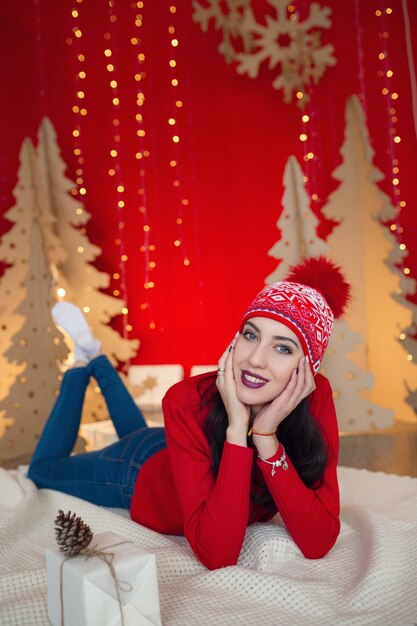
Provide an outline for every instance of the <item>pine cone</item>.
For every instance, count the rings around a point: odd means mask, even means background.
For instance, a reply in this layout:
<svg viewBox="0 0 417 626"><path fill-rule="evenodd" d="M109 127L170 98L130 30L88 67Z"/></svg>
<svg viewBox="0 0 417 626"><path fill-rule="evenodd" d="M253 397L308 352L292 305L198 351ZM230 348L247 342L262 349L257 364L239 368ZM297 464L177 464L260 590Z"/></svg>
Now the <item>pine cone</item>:
<svg viewBox="0 0 417 626"><path fill-rule="evenodd" d="M55 520L55 536L60 549L66 556L73 556L78 554L86 548L90 543L93 537L93 533L90 528L80 517L76 517L74 512L71 516L71 511L65 514L62 510L59 510L58 515Z"/></svg>

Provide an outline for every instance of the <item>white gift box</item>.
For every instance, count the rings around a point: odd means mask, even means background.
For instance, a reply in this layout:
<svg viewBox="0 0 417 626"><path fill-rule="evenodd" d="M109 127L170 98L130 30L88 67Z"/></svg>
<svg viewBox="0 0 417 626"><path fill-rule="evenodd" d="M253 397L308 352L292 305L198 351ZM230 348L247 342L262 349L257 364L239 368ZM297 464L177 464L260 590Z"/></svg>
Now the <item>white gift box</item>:
<svg viewBox="0 0 417 626"><path fill-rule="evenodd" d="M190 376L196 376L198 375L217 371L218 365L193 365L191 368L190 372Z"/></svg>
<svg viewBox="0 0 417 626"><path fill-rule="evenodd" d="M80 435L86 439L86 450L89 451L101 449L117 441L118 437L111 419L94 422L81 424L80 429ZM149 419L147 415L144 416L149 427L160 427L164 425L162 412L158 413L155 412L152 414L155 419Z"/></svg>
<svg viewBox="0 0 417 626"><path fill-rule="evenodd" d="M181 364L172 364L168 365L133 365L129 368L128 375L129 384L133 387L132 391L134 399L139 408L144 411L157 411L161 409L162 401L165 394L170 387L184 378L184 370Z"/></svg>
<svg viewBox="0 0 417 626"><path fill-rule="evenodd" d="M85 438L87 443L86 448L87 451L102 449L102 448L111 444L118 440L117 434L114 427L112 420L108 419L109 420L103 420L96 422L81 424L80 429L80 435Z"/></svg>
<svg viewBox="0 0 417 626"><path fill-rule="evenodd" d="M160 609L155 555L149 553L132 543L111 532L94 535L89 549L100 550L108 554L115 554L112 563L119 586L120 604L117 596L116 583L109 566L101 557L93 556L87 559L84 555L68 558L60 551L58 547L46 550L48 615L53 626L118 626L122 624L121 607L123 612L123 626L161 626Z"/></svg>

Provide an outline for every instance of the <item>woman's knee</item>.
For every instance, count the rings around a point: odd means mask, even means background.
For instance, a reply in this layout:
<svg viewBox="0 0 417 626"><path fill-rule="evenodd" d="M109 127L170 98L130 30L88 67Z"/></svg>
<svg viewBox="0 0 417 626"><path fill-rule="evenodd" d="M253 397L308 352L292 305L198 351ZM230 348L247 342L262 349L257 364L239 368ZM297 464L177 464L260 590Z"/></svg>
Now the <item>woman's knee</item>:
<svg viewBox="0 0 417 626"><path fill-rule="evenodd" d="M36 461L31 463L28 470L27 477L33 481L38 487L44 486L48 478L49 470L49 464L44 461Z"/></svg>
<svg viewBox="0 0 417 626"><path fill-rule="evenodd" d="M38 486L41 479L41 477L38 470L39 468L39 463L34 462L36 463L31 463L28 470L27 477L30 479Z"/></svg>

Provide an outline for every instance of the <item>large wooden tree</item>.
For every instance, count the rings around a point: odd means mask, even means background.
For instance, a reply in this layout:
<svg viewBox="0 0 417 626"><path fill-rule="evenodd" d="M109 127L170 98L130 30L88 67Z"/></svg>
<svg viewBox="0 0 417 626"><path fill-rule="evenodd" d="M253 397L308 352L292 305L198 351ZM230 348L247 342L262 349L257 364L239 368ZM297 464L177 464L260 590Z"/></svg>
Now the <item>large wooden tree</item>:
<svg viewBox="0 0 417 626"><path fill-rule="evenodd" d="M363 111L357 97L347 100L345 138L341 151L343 162L332 174L341 183L331 196L323 211L325 216L340 223L327 238L332 257L342 266L353 289L353 297L346 318L349 327L364 340L355 350L349 358L359 366L374 375L374 384L370 390L362 393L367 399L388 409L399 420L415 422L415 412L406 400L408 391L416 388L417 370L416 365L407 359L407 354L401 343L401 334L412 325L412 310L398 296L401 291L411 292L411 287L404 285L407 281L395 265L401 252L395 239L389 230L382 222L394 219L395 211L388 197L380 190L378 183L382 178L382 173L373 166L373 152L368 135ZM360 418L367 421L369 426L377 426L374 414Z"/></svg>
<svg viewBox="0 0 417 626"><path fill-rule="evenodd" d="M13 381L0 405L0 413L5 426L3 436L0 440L0 462L6 459L31 456L59 389L61 374L60 366L67 356L67 350L61 334L55 327L50 312L54 302L53 279L48 258L47 243L40 225L40 195L38 191L34 150L30 140L25 140L20 155L19 181L17 186L15 212L20 219L9 233L11 241L13 232L19 251L19 259L16 263L16 268L23 268L19 288L19 302L15 309L8 312L11 320L15 315L19 322L17 330L9 340L10 345L2 356L4 360L5 372L10 368L14 375ZM3 280L0 284L0 290L4 288Z"/></svg>
<svg viewBox="0 0 417 626"><path fill-rule="evenodd" d="M101 249L90 241L85 227L91 216L85 209L80 199L71 195L71 190L75 188L75 183L66 176L67 167L61 156L55 129L48 118L44 118L40 126L38 135L37 160L40 181L44 194L44 207L43 214L51 222L51 217L62 248L66 253L65 259L57 258L51 259L57 267L57 287L65 289L65 299L77 305L83 310L95 336L101 341L103 350L114 364L129 361L137 352L139 341L126 339L109 325L113 317L120 314L125 305L123 300L103 292L110 284L110 276L94 267L94 262L101 253ZM93 380L88 389L84 409L85 419L102 419L108 417L107 408ZM128 386L127 377L123 376L124 382Z"/></svg>
<svg viewBox="0 0 417 626"><path fill-rule="evenodd" d="M373 388L374 380L372 374L361 367L351 359L351 355L364 342L364 338L353 331L345 320L336 320L331 340L322 365L321 372L329 377L332 384L340 431L369 430L369 419L375 425L381 427L392 423L392 412L364 397L364 392ZM267 284L284 279L290 266L301 261L305 257L324 255L331 256L328 244L317 235L318 219L313 213L310 206L310 199L305 188L302 169L294 156L290 156L287 162L283 179L285 189L282 200L282 211L277 224L281 232L281 238L268 253L279 260L278 268L266 279Z"/></svg>
<svg viewBox="0 0 417 626"><path fill-rule="evenodd" d="M8 364L5 354L11 345L12 338L21 327L25 320L15 312L25 296L23 281L27 270L27 260L22 255L22 245L26 240L24 227L20 220L30 191L27 187L27 183L30 179L30 162L25 156L27 152L27 147L24 143L20 152L20 164L18 172L18 180L13 192L15 203L4 215L13 224L8 232L3 235L0 242L0 258L7 266L0 280L0 370L2 374L0 378L0 400L6 396L11 385L22 368L17 365ZM0 438L3 433L6 421L0 420Z"/></svg>

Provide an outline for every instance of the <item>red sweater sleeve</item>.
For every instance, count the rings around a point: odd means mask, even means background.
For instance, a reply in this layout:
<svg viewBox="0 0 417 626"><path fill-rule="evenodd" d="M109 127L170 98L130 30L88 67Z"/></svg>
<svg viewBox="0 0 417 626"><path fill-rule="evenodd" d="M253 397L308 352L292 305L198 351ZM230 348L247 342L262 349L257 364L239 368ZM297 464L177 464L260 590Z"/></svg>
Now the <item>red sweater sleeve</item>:
<svg viewBox="0 0 417 626"><path fill-rule="evenodd" d="M277 468L275 475L271 474L272 466L257 459L268 488L276 504L278 510L289 533L306 558L315 558L324 557L334 544L340 531L340 506L337 476L337 466L339 443L338 426L330 384L323 376L317 375L316 381L317 387L311 398L309 406L310 412L319 424L327 447L328 461L320 487L312 489L305 486L287 455L288 470L284 471L282 467ZM280 459L283 449L280 445L275 456L266 460L271 461Z"/></svg>
<svg viewBox="0 0 417 626"><path fill-rule="evenodd" d="M196 392L196 388L185 381L173 387L168 391L163 401L163 407L169 460L184 520L184 533L198 559L209 569L236 564L243 543L249 516L250 484L253 456L253 450L243 447L225 443L217 477L215 480L211 466L211 455L209 445L203 429L201 411L199 404L200 399Z"/></svg>

